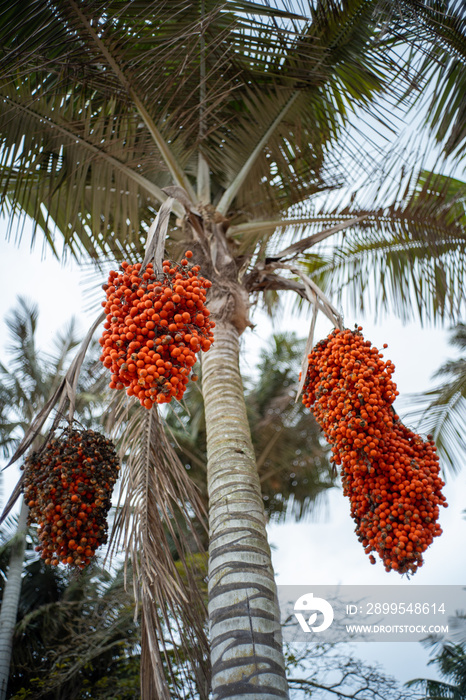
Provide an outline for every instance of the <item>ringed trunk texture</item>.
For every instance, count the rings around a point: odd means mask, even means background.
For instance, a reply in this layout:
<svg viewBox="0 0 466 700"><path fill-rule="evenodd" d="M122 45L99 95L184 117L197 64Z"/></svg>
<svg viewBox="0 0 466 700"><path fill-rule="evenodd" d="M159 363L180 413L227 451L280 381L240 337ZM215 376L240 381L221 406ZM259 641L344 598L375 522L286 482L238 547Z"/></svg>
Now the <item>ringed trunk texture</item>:
<svg viewBox="0 0 466 700"><path fill-rule="evenodd" d="M267 539L263 503L247 417L239 365L239 333L230 322L217 321L214 346L202 357L202 385L205 407L207 436L210 546L209 551L209 612L213 700L246 700L288 698L288 686L285 674L279 611L270 550Z"/></svg>
<svg viewBox="0 0 466 700"><path fill-rule="evenodd" d="M27 520L28 508L23 500L13 546L10 557L7 580L5 584L0 614L0 700L4 700L7 696L7 689L12 650L13 635L15 627L22 582L22 575L26 542Z"/></svg>

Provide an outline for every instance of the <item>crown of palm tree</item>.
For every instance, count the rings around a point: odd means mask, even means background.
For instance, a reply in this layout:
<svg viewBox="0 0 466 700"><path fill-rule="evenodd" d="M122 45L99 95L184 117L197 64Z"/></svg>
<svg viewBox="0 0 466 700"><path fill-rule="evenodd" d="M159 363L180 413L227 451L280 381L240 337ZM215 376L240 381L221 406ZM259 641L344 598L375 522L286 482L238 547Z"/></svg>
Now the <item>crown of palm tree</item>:
<svg viewBox="0 0 466 700"><path fill-rule="evenodd" d="M255 3L117 2L57 3L33 0L22 4L19 24L14 2L0 5L0 37L4 48L0 83L1 201L4 212L29 214L58 256L58 232L74 255L129 257L141 250L149 224L171 184L184 188L192 217L208 208L216 221L223 221L227 247L239 264L278 255L286 249L282 242L324 229L324 237L351 226L348 238L336 240L336 251L317 250L307 267L326 290L350 283L358 293L371 287L371 275L377 282L379 305L390 304L407 316L411 311L407 296L414 294L421 316L458 314L462 286L458 276L464 265L464 209L460 213L448 182L419 177L419 152L415 161L406 145L396 155L396 164L384 162L384 151L394 146L376 134L375 119L387 138L392 119L400 130L405 111L424 96L423 85L434 85L428 117L447 154L462 150L462 104L451 96L460 93L465 57L464 8L457 2L430 4L360 0L312 3L299 11L286 3L276 7ZM328 208L312 195L357 183L359 196ZM276 270L265 270L250 291L291 286L279 280ZM364 189L363 173L369 172L372 184L383 181L391 194L381 205L376 192ZM292 258L319 242L315 238L297 247ZM176 201L174 211L181 219L186 208ZM183 238L183 232L171 226L171 239ZM448 103L439 127L439 110Z"/></svg>

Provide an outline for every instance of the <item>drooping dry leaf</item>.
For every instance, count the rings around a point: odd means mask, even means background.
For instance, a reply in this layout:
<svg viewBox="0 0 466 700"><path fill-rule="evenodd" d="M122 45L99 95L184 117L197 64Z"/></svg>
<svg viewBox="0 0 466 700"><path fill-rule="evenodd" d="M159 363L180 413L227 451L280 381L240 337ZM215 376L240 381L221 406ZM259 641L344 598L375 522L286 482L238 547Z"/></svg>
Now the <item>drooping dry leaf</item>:
<svg viewBox="0 0 466 700"><path fill-rule="evenodd" d="M168 228L170 214L174 200L171 196L160 207L156 217L148 232L147 237L145 254L142 266L142 270L152 261L154 261L154 265L157 272L161 272L165 240Z"/></svg>
<svg viewBox="0 0 466 700"><path fill-rule="evenodd" d="M203 549L198 529L204 527L205 515L199 495L169 441L156 408L149 411L123 395L119 400L115 415L114 435L120 442L123 471L118 511L111 537L110 557L121 544L124 549L127 562L132 561L134 575L133 582L136 600L140 602L143 622L143 631L141 663L141 691L144 700L155 697L183 697L182 688L177 686L182 677L186 683L195 678L196 687L205 687L208 676L208 648L205 628L206 612L196 581L196 570L190 563L193 554ZM176 559L183 564L183 576L178 570ZM170 696L166 677L170 680Z"/></svg>
<svg viewBox="0 0 466 700"><path fill-rule="evenodd" d="M79 375L87 351L95 331L106 316L102 313L91 326L67 372L50 398L35 417L10 460L4 469L10 466L25 454L41 431L56 404L58 404L53 422L47 433L43 443L47 442L48 438L54 431L58 424L64 417L67 404L69 403L68 420L71 424L73 419ZM0 525L11 510L22 491L22 476L9 499L0 518Z"/></svg>

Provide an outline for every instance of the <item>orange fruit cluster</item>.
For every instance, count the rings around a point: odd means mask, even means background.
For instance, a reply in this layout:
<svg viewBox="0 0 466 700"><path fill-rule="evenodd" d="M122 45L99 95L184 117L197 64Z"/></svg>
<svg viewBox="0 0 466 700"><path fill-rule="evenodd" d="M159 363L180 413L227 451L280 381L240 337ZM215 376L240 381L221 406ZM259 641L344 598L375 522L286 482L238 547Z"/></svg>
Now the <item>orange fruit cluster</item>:
<svg viewBox="0 0 466 700"><path fill-rule="evenodd" d="M414 573L423 563L423 552L442 531L438 523L439 505L447 505L441 490L444 484L439 475L439 461L431 435L425 443L421 437L402 424L392 405L398 392L391 378L395 368L392 362L383 360L380 352L364 339L359 326L355 331L334 329L327 338L318 343L309 355L308 371L304 387L303 403L311 409L332 448L334 463L340 465L344 494L350 498L352 516L356 523L356 532L367 553L377 552L387 571L395 570L401 573ZM375 564L375 558L371 553L370 561Z"/></svg>
<svg viewBox="0 0 466 700"><path fill-rule="evenodd" d="M103 285L107 298L103 304L107 317L100 343L102 347L101 362L112 371L110 387L121 390L126 387L128 395L137 397L142 405L149 409L156 403L169 403L172 398L181 399L188 383L191 370L196 361L196 352L207 351L213 341L214 322L209 319L210 312L205 305L207 289L211 287L211 282L199 275L199 265L189 266L188 260L193 254L188 250L180 264L164 260L161 275L157 275L150 263L143 272L140 263L133 265L123 262L119 272L110 271L108 284ZM192 374L191 379L196 380L197 376Z"/></svg>
<svg viewBox="0 0 466 700"><path fill-rule="evenodd" d="M120 469L113 444L102 435L90 430L76 430L68 429L58 438L53 437L41 450L27 457L23 466L25 483L24 497L29 509L28 524L38 523L38 535L40 544L36 547L47 565L65 564L81 569L88 565L97 548L107 541L107 514L111 504L111 494Z"/></svg>

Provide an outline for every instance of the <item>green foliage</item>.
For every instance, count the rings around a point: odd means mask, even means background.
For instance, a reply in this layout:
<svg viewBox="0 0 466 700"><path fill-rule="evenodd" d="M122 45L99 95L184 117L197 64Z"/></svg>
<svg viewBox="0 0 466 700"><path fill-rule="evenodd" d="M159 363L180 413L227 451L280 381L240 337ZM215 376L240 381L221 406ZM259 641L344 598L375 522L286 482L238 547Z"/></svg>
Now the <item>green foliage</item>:
<svg viewBox="0 0 466 700"><path fill-rule="evenodd" d="M450 343L458 348L463 354L459 358L448 361L439 368L433 377L443 380L437 387L425 393L416 395L410 398L410 402L414 407L407 414L407 418L412 422L416 421L419 429L426 433L432 433L444 466L454 473L458 473L464 463L465 453L465 446L464 437L466 433L466 327L465 323L460 323L451 330Z"/></svg>
<svg viewBox="0 0 466 700"><path fill-rule="evenodd" d="M19 297L17 306L5 318L9 336L9 343L6 348L7 361L0 363L0 446L5 457L11 455L18 440L26 432L34 418L49 398L61 380L70 362L70 357L79 344L76 328L76 321L72 318L65 329L57 334L53 342L53 351L46 352L38 348L36 342L36 332L39 313L37 305L23 297ZM99 346L94 342L82 368L76 401L76 413L85 427L92 427L96 425L98 410L102 408L103 392L106 384L101 365L98 361Z"/></svg>
<svg viewBox="0 0 466 700"><path fill-rule="evenodd" d="M426 122L434 133L436 139L442 146L445 156L454 155L458 158L463 158L466 145L466 74L465 70L466 60L466 35L465 8L462 0L427 2L417 6L412 2L412 11L419 24L415 42L420 46L434 31L437 36L437 41L432 55L424 57L421 67L421 73L431 88L425 98L428 103Z"/></svg>
<svg viewBox="0 0 466 700"><path fill-rule="evenodd" d="M134 619L134 602L130 593L124 590L123 575L121 571L112 576L95 566L77 575L57 568L46 567L41 560L33 560L26 566L21 593L18 621L14 638L12 663L9 686L12 698L43 698L49 700L64 698L75 700L116 698L122 700L139 697L139 673L140 633L139 624Z"/></svg>
<svg viewBox="0 0 466 700"><path fill-rule="evenodd" d="M343 287L347 290L351 308L358 310L368 309L379 319L383 313L394 312L405 321L419 317L424 323L438 319L458 319L463 310L464 290L460 282L466 272L465 236L466 224L465 206L466 186L464 182L436 173L423 170L418 174L412 175L395 201L378 209L364 211L354 203L345 214L366 215L362 221L334 239L316 245L310 253L304 256L306 269L313 279L331 298L335 298Z"/></svg>
<svg viewBox="0 0 466 700"><path fill-rule="evenodd" d="M423 700L465 700L466 696L466 654L464 645L447 643L443 645L440 651L429 663L437 665L440 673L444 680L422 679L417 679L410 681L407 685L411 688L418 688L424 692Z"/></svg>
<svg viewBox="0 0 466 700"><path fill-rule="evenodd" d="M27 538L26 558L19 602L17 623L13 640L13 650L8 689L10 698L15 700L30 699L58 700L65 699L128 700L139 697L139 677L140 625L134 618L134 601L130 592L124 591L124 576L122 570L109 573L95 565L78 574L62 567L48 567L37 555L34 548L38 541L34 529L30 527ZM12 517L10 525L2 530L2 545L0 549L0 593L3 589L16 518Z"/></svg>
<svg viewBox="0 0 466 700"><path fill-rule="evenodd" d="M9 334L9 343L6 349L6 361L0 365L0 443L5 457L10 456L17 444L29 427L34 417L42 408L62 378L70 361L70 355L77 345L75 322L71 320L64 332L58 334L49 353L40 350L35 342L38 319L38 309L36 304L20 298L17 306L6 317ZM18 616L21 625L27 630L14 647L13 654L13 672L10 680L13 685L23 672L29 675L33 669L37 675L37 688L44 681L38 672L43 660L51 652L43 642L46 626L50 628L50 634L58 634L57 640L65 640L64 628L58 616L54 616L55 606L63 595L68 595L66 576L58 570L47 568L34 552L28 538L27 563L21 584L22 588ZM90 427L96 425L96 407L101 407L103 386L102 371L96 368L95 345L85 363L78 387L76 406L77 415ZM3 525L2 535L7 538L0 550L0 587L3 594L5 584L5 574L9 562L12 545L17 535L12 535L14 517ZM35 437L34 446L39 446L44 438L40 434ZM35 682L31 680L24 692L30 692ZM74 600L69 602L70 609L77 604Z"/></svg>
<svg viewBox="0 0 466 700"><path fill-rule="evenodd" d="M86 3L77 8L57 2L0 3L0 40L5 47L2 63L0 130L2 152L0 181L4 210L28 213L45 232L48 242L58 254L53 234L54 224L63 235L66 247L74 253L125 255L141 245L141 223L147 225L161 196L160 188L172 184L170 174L189 192L200 148L210 167L212 200L218 202L260 140L283 110L286 116L269 136L235 204L235 209L258 215L278 213L316 193L335 179L324 164L327 150L344 130L350 115L359 106L368 106L389 83L388 63L380 44L384 41L374 13L378 2L363 0L340 3L318 3L307 8L307 15L252 2L202 3L167 2L127 3ZM208 80L200 111L201 62ZM199 52L199 23L203 23L204 57Z"/></svg>

